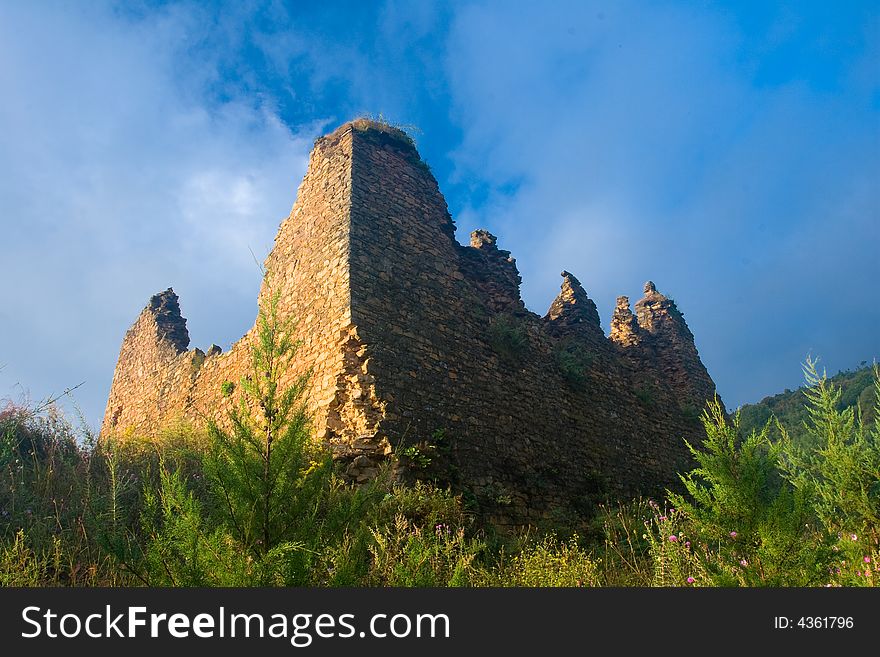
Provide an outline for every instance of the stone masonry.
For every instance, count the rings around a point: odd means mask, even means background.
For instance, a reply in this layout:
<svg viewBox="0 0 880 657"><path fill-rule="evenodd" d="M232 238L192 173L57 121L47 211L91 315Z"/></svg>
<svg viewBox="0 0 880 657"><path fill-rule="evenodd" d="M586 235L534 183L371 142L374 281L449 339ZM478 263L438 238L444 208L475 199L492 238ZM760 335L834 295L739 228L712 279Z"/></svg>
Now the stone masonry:
<svg viewBox="0 0 880 657"><path fill-rule="evenodd" d="M534 523L568 515L588 515L596 501L656 494L677 483L676 473L690 465L684 439L698 442L703 433L697 416L716 388L700 359L692 335L676 305L649 282L633 313L626 297L619 297L608 338L602 330L597 308L575 276L563 271L561 291L544 318L526 310L520 296L520 277L514 260L487 231L474 231L468 247L456 242L454 224L436 181L406 134L383 124L358 119L317 140L293 209L281 226L268 260L259 302L277 292L281 315L295 318L301 346L288 376L290 381L312 368L309 399L316 439L330 445L354 481L366 481L395 452L402 476L439 479L470 495L485 516L499 523ZM222 420L239 393L223 396L220 385L238 381L247 371L253 328L225 354L216 347L188 350L189 339L176 294L170 289L153 297L123 340L100 436L145 437L176 421Z"/></svg>

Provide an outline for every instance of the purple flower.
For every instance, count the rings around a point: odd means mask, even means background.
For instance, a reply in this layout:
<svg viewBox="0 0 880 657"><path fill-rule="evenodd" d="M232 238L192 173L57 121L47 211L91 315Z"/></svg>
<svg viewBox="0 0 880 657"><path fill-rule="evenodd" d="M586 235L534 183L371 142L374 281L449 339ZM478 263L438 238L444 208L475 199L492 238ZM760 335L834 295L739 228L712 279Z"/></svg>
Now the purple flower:
<svg viewBox="0 0 880 657"><path fill-rule="evenodd" d="M692 584L695 582L695 578L691 576L687 578L687 582L688 584Z"/></svg>
<svg viewBox="0 0 880 657"><path fill-rule="evenodd" d="M690 541L686 541L685 543L685 547L689 549L691 544L690 545Z"/></svg>
<svg viewBox="0 0 880 657"><path fill-rule="evenodd" d="M664 516L660 516L659 520L662 522L666 521L667 520L667 516L663 515Z"/></svg>
<svg viewBox="0 0 880 657"><path fill-rule="evenodd" d="M671 542L677 542L678 540L677 536L675 535L670 535L668 540Z"/></svg>
<svg viewBox="0 0 880 657"><path fill-rule="evenodd" d="M863 560L864 560L865 563L869 563L871 562L871 558L869 556L865 556Z"/></svg>
<svg viewBox="0 0 880 657"><path fill-rule="evenodd" d="M741 559L740 562L741 565L745 567L748 566L748 563L746 559Z"/></svg>
<svg viewBox="0 0 880 657"><path fill-rule="evenodd" d="M729 535L730 535L731 538L736 538L737 536L737 532L735 531L731 531Z"/></svg>

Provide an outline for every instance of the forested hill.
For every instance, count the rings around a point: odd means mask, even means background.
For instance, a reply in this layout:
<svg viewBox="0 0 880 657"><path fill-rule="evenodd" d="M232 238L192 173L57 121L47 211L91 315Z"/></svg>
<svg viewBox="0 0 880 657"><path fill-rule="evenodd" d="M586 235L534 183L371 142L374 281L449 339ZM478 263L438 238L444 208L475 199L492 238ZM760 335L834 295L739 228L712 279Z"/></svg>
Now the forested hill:
<svg viewBox="0 0 880 657"><path fill-rule="evenodd" d="M808 416L806 405L807 398L804 394L805 387L791 391L787 389L782 393L767 397L755 404L744 405L741 409L741 424L746 436L753 429L760 429L773 416L777 417L793 438L800 438L804 433L804 423ZM828 380L842 390L838 406L840 410L849 407L857 406L861 409L863 420L873 423L875 414L873 375L873 366L865 365L858 369L850 371L842 371Z"/></svg>

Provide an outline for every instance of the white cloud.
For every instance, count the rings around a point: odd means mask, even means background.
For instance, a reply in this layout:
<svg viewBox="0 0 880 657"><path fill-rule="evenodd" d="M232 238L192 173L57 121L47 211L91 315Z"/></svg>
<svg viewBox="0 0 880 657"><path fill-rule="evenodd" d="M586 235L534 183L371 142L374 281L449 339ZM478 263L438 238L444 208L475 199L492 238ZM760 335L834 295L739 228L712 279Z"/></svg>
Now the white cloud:
<svg viewBox="0 0 880 657"><path fill-rule="evenodd" d="M550 13L537 6L506 13L489 4L472 5L458 13L451 32L448 61L455 115L465 135L455 154L460 179L482 177L493 187L486 203L467 209L465 226L487 225L517 260L524 278L523 295L530 308L542 314L558 289L557 272L564 267L580 277L606 325L617 294L639 295L642 281L654 278L660 290L675 297L687 316L704 359L728 403L752 400L780 388L779 381L798 382L799 364L808 351L824 356L830 367L848 367L877 354L876 340L861 327L880 321L878 306L866 303L877 275L875 247L880 241L880 145L870 86L863 81L864 60L871 56L870 49L841 76L842 89L830 95L796 79L788 83L754 85L748 58L761 55L726 15L697 8L573 2ZM767 46L771 51L786 32L771 30Z"/></svg>
<svg viewBox="0 0 880 657"><path fill-rule="evenodd" d="M199 52L200 66L190 63L188 49L209 28L194 9L171 8L144 19L126 18L111 6L77 3L63 7L0 4L0 216L0 258L8 274L0 314L0 397L19 395L24 390L39 399L85 379L76 396L91 423L99 422L123 333L152 294L173 285L179 295L195 346L230 343L242 335L253 320L260 274L250 252L265 258L281 219L290 211L318 123L305 127L302 134L292 133L267 106L232 98L220 105L206 100L205 85L212 78L210 52Z"/></svg>

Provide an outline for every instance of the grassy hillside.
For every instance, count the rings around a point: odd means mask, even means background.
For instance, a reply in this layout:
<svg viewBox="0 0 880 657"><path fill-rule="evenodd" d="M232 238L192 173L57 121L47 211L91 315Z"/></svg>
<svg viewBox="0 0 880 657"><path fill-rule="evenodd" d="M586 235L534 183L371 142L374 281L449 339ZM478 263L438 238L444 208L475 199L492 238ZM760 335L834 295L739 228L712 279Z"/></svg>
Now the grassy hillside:
<svg viewBox="0 0 880 657"><path fill-rule="evenodd" d="M807 419L807 399L804 393L807 387L802 387L793 391L787 389L782 393L767 397L757 403L746 405L741 408L741 425L746 435L753 430L760 430L774 415L795 440L802 441L806 434L804 423ZM840 387L842 393L837 410L841 411L849 407L858 406L866 423L874 423L873 366L865 365L858 369L850 371L842 371L828 380L836 386Z"/></svg>

